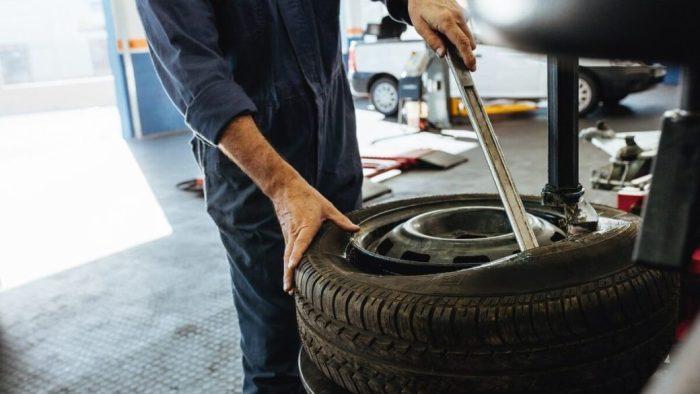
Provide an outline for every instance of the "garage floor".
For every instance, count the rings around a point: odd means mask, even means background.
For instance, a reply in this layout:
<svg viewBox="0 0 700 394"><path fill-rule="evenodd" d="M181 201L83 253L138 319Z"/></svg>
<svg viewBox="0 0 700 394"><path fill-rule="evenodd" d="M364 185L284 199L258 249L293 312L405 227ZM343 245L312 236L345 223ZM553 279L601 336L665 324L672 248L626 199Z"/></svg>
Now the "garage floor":
<svg viewBox="0 0 700 394"><path fill-rule="evenodd" d="M0 136L14 152L27 152L27 158L15 153L11 162L1 162L9 156L0 154L0 169L14 173L21 187L0 189L2 195L14 196L1 212L12 219L0 235L15 246L15 256L30 255L32 259L13 258L12 254L1 255L0 278L4 290L0 294L0 393L31 392L169 392L239 392L242 380L238 347L239 334L231 297L227 266L216 230L204 211L202 199L176 190L173 184L198 174L189 151L187 134L127 143L125 152L136 167L111 174L116 180L123 171L137 170L144 182L82 200L74 189L63 191L61 178L50 163L68 159L73 164L62 171L82 170L79 183L85 193L111 185L97 156L75 157L75 147L88 152L108 139L75 135L71 129L51 130L51 138L8 131L8 127L0 127ZM543 112L533 117L494 122L520 192L538 195L546 179L546 119ZM412 171L386 182L395 193L379 201L425 194L495 191L479 149L466 152L469 162L447 171ZM582 127L594 124L596 119L603 118L617 131L657 129L662 112L676 105L676 89L665 86L626 99L624 107L601 111L582 123ZM581 180L586 184L591 169L607 162L607 156L583 141L581 148ZM140 221L134 222L113 207L128 208L132 196L137 196ZM113 245L104 241L125 228L128 235L141 234L129 244ZM614 204L614 194L594 191L587 195L593 201ZM51 157L31 155L51 143ZM24 268L30 275L15 280L8 274ZM40 161L40 170L29 174L21 170ZM93 248L95 253L73 257L72 251ZM73 216L52 220L69 206ZM82 220L93 220L86 233ZM72 245L64 251L56 245ZM40 268L45 274L32 277ZM64 151L69 144L74 151ZM55 182L49 189L45 182Z"/></svg>

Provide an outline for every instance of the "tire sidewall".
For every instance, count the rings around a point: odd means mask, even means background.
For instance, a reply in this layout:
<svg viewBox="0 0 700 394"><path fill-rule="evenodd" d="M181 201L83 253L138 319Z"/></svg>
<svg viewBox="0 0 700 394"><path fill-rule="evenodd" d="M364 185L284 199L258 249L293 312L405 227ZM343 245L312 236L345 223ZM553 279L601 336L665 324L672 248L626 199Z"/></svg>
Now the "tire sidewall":
<svg viewBox="0 0 700 394"><path fill-rule="evenodd" d="M587 86L589 92L590 100L586 106L582 108L579 105L579 116L583 117L588 115L594 111L599 107L600 103L600 89L597 83L594 78L590 76L587 72L581 71L579 74L579 85L584 82ZM579 96L582 89L579 86Z"/></svg>
<svg viewBox="0 0 700 394"><path fill-rule="evenodd" d="M629 268L632 264L631 252L640 222L636 216L609 207L594 205L603 221L610 222L607 230L575 236L550 245L537 248L473 268L444 273L420 275L380 275L368 273L348 262L346 247L351 236L328 224L324 226L307 252L304 262L308 262L323 275L330 273L341 275L345 285L350 287L355 284L416 295L471 297L488 295L529 293L567 285L575 285L608 276L612 273ZM497 195L464 195L422 198L382 204L352 212L347 216L356 223L380 212L405 204L429 203L436 200L459 201L470 204L499 203ZM523 202L530 205L539 201L539 197L525 197Z"/></svg>

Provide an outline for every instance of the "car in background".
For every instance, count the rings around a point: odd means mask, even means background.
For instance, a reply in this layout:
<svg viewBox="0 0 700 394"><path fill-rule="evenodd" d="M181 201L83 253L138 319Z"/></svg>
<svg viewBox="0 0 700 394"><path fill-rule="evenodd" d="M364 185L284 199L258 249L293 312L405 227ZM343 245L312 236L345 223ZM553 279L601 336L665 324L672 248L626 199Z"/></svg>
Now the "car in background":
<svg viewBox="0 0 700 394"><path fill-rule="evenodd" d="M349 77L353 94L360 96L368 95L373 107L382 114L389 116L396 114L399 104L398 81L409 58L430 51L422 40L393 39L354 42L350 45L348 59ZM479 67L473 77L483 99L545 100L547 96L547 65L545 56L525 53L506 48L480 44L475 53ZM609 105L616 104L629 94L646 90L661 82L666 74L666 68L660 65L650 65L639 62L605 60L579 59L579 114L584 116L594 111L603 103Z"/></svg>

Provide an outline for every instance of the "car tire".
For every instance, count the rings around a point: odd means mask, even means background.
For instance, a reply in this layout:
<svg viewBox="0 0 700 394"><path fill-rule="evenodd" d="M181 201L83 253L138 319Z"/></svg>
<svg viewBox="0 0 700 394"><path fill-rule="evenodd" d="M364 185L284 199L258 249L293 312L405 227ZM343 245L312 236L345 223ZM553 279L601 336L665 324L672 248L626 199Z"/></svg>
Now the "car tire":
<svg viewBox="0 0 700 394"><path fill-rule="evenodd" d="M381 392L441 393L446 392L634 392L639 390L667 354L673 340L679 300L679 279L677 275L633 265L630 258L638 226L638 217L609 207L594 205L604 221L617 223L607 230L577 236L473 268L445 273L421 275L379 275L363 271L346 256L349 235L328 224L324 225L306 254L296 275L296 306L300 334L304 348L314 365L328 378L344 389L354 393ZM387 203L353 212L349 216L355 223L406 204L419 204L439 199L459 201L468 204L499 203L496 195L463 195L424 198ZM540 203L538 198L524 198L527 207Z"/></svg>
<svg viewBox="0 0 700 394"><path fill-rule="evenodd" d="M603 105L611 108L620 105L620 102L627 97L627 94L623 94L625 95L620 95L603 99Z"/></svg>
<svg viewBox="0 0 700 394"><path fill-rule="evenodd" d="M596 110L600 104L600 88L596 80L587 73L582 70L579 74L579 116L584 117Z"/></svg>
<svg viewBox="0 0 700 394"><path fill-rule="evenodd" d="M370 100L376 110L386 116L393 116L397 114L399 101L398 94L398 84L396 80L390 77L381 77L372 83L370 90Z"/></svg>

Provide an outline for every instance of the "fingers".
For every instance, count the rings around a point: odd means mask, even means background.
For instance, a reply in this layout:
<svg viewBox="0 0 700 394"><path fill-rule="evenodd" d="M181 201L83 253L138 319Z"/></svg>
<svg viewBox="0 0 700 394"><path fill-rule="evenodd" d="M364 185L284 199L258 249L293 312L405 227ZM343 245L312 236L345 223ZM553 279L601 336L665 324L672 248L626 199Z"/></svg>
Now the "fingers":
<svg viewBox="0 0 700 394"><path fill-rule="evenodd" d="M343 214L336 210L332 215L329 215L329 219L343 231L352 232L356 232L360 230L359 226L355 224Z"/></svg>
<svg viewBox="0 0 700 394"><path fill-rule="evenodd" d="M292 245L290 254L284 268L284 284L283 289L291 295L294 291L293 278L294 280L294 271L299 264L304 253L307 249L319 228L303 227L298 233Z"/></svg>
<svg viewBox="0 0 700 394"><path fill-rule="evenodd" d="M455 20L449 20L443 23L438 26L439 31L444 34L457 49L465 64L471 71L476 71L476 59L473 53L472 47L472 43L468 36Z"/></svg>
<svg viewBox="0 0 700 394"><path fill-rule="evenodd" d="M284 238L285 242L285 249L283 259L284 272L283 277L283 290L288 293L293 287L292 280L293 282L293 269L289 269L289 259L291 255L294 245L294 243L298 235L298 232L291 232L283 231Z"/></svg>
<svg viewBox="0 0 700 394"><path fill-rule="evenodd" d="M462 31L466 34L470 42L471 48L473 50L475 50L477 46L477 42L475 37L471 31L467 22L463 20L459 22L458 21L458 25Z"/></svg>
<svg viewBox="0 0 700 394"><path fill-rule="evenodd" d="M294 288L293 284L294 274L294 268L292 268L287 264L284 265L283 284L283 291L290 295L294 295Z"/></svg>
<svg viewBox="0 0 700 394"><path fill-rule="evenodd" d="M299 233L294 243L292 251L290 255L288 265L292 268L296 268L301 260L303 253L306 251L317 231L317 229L312 229L309 227L304 227Z"/></svg>
<svg viewBox="0 0 700 394"><path fill-rule="evenodd" d="M434 50L439 57L443 57L446 51L445 44L441 37L436 33L430 27L423 19L418 18L414 24L414 27L416 30L426 42L430 48Z"/></svg>

